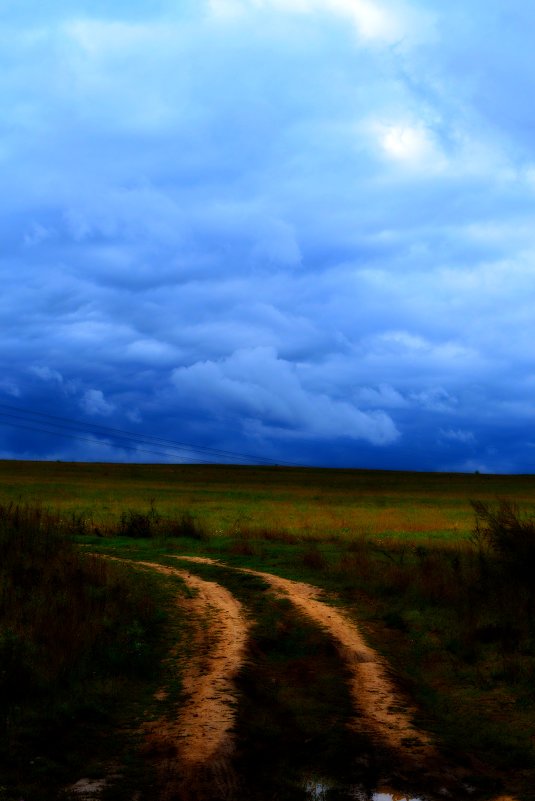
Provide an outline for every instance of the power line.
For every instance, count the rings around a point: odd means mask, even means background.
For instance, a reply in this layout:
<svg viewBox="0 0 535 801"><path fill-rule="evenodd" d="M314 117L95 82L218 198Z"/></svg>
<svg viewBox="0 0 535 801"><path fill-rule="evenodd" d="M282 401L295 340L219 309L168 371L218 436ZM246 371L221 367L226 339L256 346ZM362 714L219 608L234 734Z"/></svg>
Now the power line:
<svg viewBox="0 0 535 801"><path fill-rule="evenodd" d="M5 425L19 429L34 431L51 434L101 445L108 444L101 440L90 439L89 437L84 437L79 435L71 434L55 430L42 428L35 426L22 425L8 421L1 421ZM149 453L161 456L173 456L176 458L178 451L171 453L163 451L157 451L141 448L137 446L125 444L120 444L120 448L137 452ZM195 456L196 461L205 464L210 464L210 461L201 459Z"/></svg>
<svg viewBox="0 0 535 801"><path fill-rule="evenodd" d="M118 438L158 447L173 450L199 452L205 455L211 455L238 460L251 459L269 464L274 464L275 460L250 454L246 454L165 439L148 435L137 434L133 432L69 418L57 416L0 403L0 415L11 417L28 422L28 414L30 417L45 418L45 425L53 425L58 428L74 429L76 431L88 429L98 435ZM30 419L29 422L41 424L43 420L34 421ZM9 412L1 411L8 408Z"/></svg>
<svg viewBox="0 0 535 801"><path fill-rule="evenodd" d="M163 446L173 449L185 449L198 451L203 453L232 458L251 459L273 464L275 460L265 457L203 446L166 439L150 435L140 434L122 429L110 427L76 419L52 415L6 404L0 403L0 414L10 414L25 420L27 415L59 422L61 427L80 429L91 429L98 433L103 433L109 436L121 437L159 446ZM2 412L1 409L8 409L10 412Z"/></svg>
<svg viewBox="0 0 535 801"><path fill-rule="evenodd" d="M73 434L68 434L61 429L79 431L81 428L83 433L93 433L97 436L103 436L117 440L126 440L126 444L120 443L120 447L126 447L133 442L139 445L154 445L158 447L158 451L150 450L145 452L159 453L162 448L176 452L185 450L192 451L194 450L186 446L174 446L163 441L161 447L157 441L152 441L150 437L123 434L113 429L100 428L96 425L87 424L88 432L83 432L83 424L59 423L54 422L55 416L35 412L29 413L34 417L38 416L49 419L43 420L33 420L25 414L17 412L5 412L0 409L0 418L12 418L27 423L32 423L34 430L39 430L45 433L52 433L61 436L68 436L73 439L77 436ZM22 426L9 420L3 420L7 424L17 428ZM53 431L49 428L36 428L36 426L44 425L53 427ZM95 442L97 440L93 439L85 441ZM93 427L95 431L91 431Z"/></svg>
<svg viewBox="0 0 535 801"><path fill-rule="evenodd" d="M76 419L53 415L21 407L0 403L0 418L12 418L32 425L31 429L75 439L81 439L95 443L95 439L88 439L77 434L67 433L63 430L87 433L116 440L126 440L126 443L122 442L118 446L131 450L169 456L177 452L187 451L193 454L199 453L203 456L212 456L242 462L248 459L258 463L271 464L282 464L296 466L288 462L283 462L260 456L176 441L115 428ZM12 427L29 429L28 425L24 426L5 419L3 422ZM55 430L45 429L38 426L52 426ZM211 463L206 459L197 459L202 462ZM148 445L150 449L139 447ZM136 443L135 447L130 443Z"/></svg>

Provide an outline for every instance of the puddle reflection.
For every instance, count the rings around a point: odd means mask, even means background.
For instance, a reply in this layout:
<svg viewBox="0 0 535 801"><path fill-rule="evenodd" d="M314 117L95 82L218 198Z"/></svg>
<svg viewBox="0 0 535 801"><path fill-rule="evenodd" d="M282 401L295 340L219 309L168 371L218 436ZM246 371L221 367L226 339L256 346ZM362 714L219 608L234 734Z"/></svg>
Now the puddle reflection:
<svg viewBox="0 0 535 801"><path fill-rule="evenodd" d="M418 797L401 795L397 794L387 793L374 793L372 796L372 801L424 801L422 798Z"/></svg>
<svg viewBox="0 0 535 801"><path fill-rule="evenodd" d="M342 797L339 789L330 784L315 780L308 780L305 784L305 789L307 793L309 801L328 801L335 798L342 798L353 801L425 801L423 797L410 796L402 793L397 793L389 791L369 792L361 786L355 786L347 787Z"/></svg>

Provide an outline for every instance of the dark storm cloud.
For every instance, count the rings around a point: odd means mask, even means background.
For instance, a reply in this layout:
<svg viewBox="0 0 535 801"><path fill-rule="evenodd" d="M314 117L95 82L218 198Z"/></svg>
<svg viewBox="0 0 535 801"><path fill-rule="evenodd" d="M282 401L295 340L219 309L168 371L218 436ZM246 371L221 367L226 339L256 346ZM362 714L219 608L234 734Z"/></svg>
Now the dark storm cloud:
<svg viewBox="0 0 535 801"><path fill-rule="evenodd" d="M88 4L78 0L68 7L46 2L8 6L2 26L0 163L3 177L0 222L2 257L0 401L210 446L298 462L440 469L528 470L532 468L533 318L535 164L529 92L535 65L528 55L532 13L526 3L508 11L482 4L356 0L226 0L180 5L162 2ZM28 457L150 459L150 454L123 449L103 436L77 442L16 428L2 428L1 454Z"/></svg>

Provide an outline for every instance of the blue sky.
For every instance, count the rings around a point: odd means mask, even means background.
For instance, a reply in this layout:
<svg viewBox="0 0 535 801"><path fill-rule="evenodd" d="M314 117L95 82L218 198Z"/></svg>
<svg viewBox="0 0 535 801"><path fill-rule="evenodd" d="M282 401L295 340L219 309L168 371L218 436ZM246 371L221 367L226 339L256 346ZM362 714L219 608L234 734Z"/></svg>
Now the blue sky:
<svg viewBox="0 0 535 801"><path fill-rule="evenodd" d="M535 463L534 399L535 166L532 35L535 11L528 1L390 0L130 0L126 2L15 0L2 3L0 60L1 272L0 403L188 443L295 463L340 466L530 473ZM5 425L0 428L0 457L145 461L151 455L127 449L100 429L77 440Z"/></svg>

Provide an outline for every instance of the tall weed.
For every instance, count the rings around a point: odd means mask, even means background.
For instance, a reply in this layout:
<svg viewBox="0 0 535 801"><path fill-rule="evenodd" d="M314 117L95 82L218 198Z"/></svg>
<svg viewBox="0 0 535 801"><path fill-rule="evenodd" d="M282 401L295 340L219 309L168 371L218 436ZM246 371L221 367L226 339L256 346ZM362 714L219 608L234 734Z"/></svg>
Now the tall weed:
<svg viewBox="0 0 535 801"><path fill-rule="evenodd" d="M481 552L488 550L498 563L500 568L514 578L533 588L535 576L535 518L532 514L522 513L517 505L507 500L502 500L496 506L480 501L472 501L476 522L472 537Z"/></svg>
<svg viewBox="0 0 535 801"><path fill-rule="evenodd" d="M153 653L162 618L151 586L142 573L132 576L126 567L80 552L65 533L71 525L43 507L9 504L0 506L0 773L13 787L26 780L36 755L54 765L47 775L60 775L63 763L72 760L71 745L90 720L110 714L116 694L124 682L149 677L156 663ZM41 798L48 798L43 787Z"/></svg>

